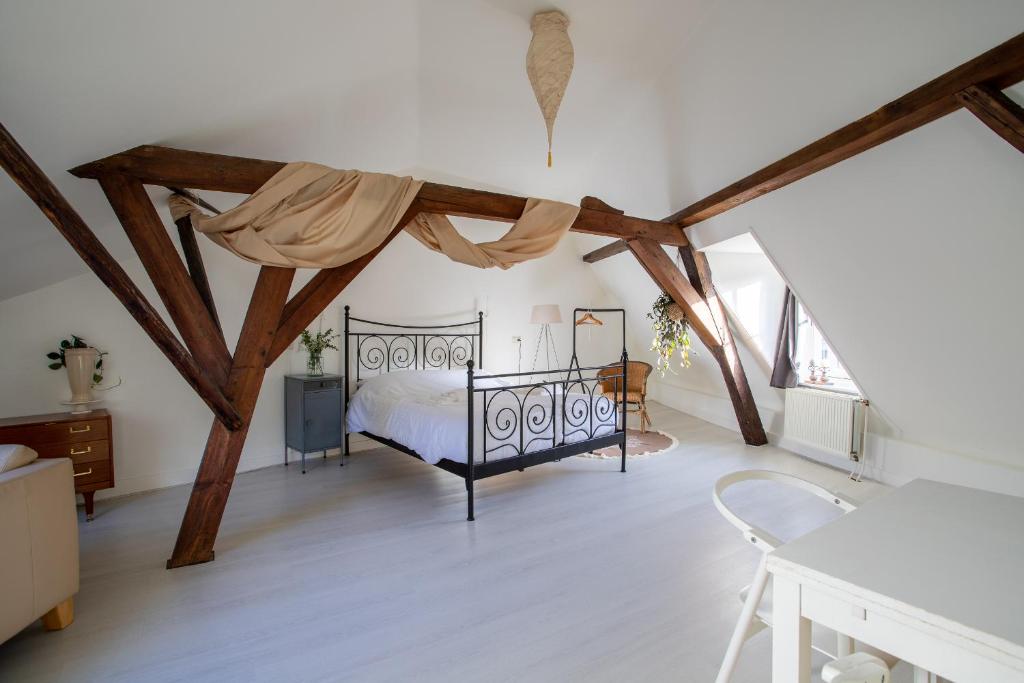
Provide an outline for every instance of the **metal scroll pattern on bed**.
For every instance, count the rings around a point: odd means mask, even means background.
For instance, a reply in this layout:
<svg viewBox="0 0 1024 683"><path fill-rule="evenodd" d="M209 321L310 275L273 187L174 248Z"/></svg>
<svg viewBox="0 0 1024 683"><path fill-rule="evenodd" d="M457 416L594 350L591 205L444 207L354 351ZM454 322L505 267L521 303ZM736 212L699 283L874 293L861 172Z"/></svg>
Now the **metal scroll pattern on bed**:
<svg viewBox="0 0 1024 683"><path fill-rule="evenodd" d="M485 464L490 456L505 458L558 447L620 433L619 420L625 369L614 366L619 372L610 372L607 367L573 368L568 374L565 369L528 373L510 373L484 376L489 385L472 387L471 391L482 396L482 456ZM501 380L509 384L497 386L490 384L490 380ZM530 381L535 376L543 377L540 381Z"/></svg>
<svg viewBox="0 0 1024 683"><path fill-rule="evenodd" d="M397 370L408 370L450 369L465 367L472 361L479 363L482 353L483 334L482 313L472 322L448 325L419 326L384 323L351 317L346 306L345 311L344 358L350 358L350 353L354 353L355 382L366 376L373 376ZM351 331L351 322L373 327L373 329Z"/></svg>

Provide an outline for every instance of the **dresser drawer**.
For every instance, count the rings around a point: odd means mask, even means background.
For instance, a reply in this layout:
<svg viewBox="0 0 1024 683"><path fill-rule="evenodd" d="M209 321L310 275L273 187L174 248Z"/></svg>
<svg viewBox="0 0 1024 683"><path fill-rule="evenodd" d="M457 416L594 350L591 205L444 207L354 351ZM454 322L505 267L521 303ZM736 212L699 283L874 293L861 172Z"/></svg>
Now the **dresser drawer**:
<svg viewBox="0 0 1024 683"><path fill-rule="evenodd" d="M43 444L60 443L73 443L109 439L107 423L106 418L97 418L91 419L85 418L80 420L22 425L0 428L0 442L6 443L23 444L38 450Z"/></svg>
<svg viewBox="0 0 1024 683"><path fill-rule="evenodd" d="M110 454L109 441L105 440L93 441L66 443L43 444L36 448L41 458L69 457L75 463L83 463L109 460Z"/></svg>
<svg viewBox="0 0 1024 683"><path fill-rule="evenodd" d="M79 462L73 463L74 475L74 481L76 489L86 486L102 483L109 482L111 478L111 473L110 462L107 460L94 462Z"/></svg>

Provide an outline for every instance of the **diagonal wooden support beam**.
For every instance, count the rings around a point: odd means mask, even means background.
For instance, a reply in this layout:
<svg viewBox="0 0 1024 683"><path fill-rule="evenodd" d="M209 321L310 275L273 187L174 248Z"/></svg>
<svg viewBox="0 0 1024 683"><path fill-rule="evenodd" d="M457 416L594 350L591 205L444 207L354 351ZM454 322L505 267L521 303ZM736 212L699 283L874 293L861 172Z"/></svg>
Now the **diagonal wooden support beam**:
<svg viewBox="0 0 1024 683"><path fill-rule="evenodd" d="M993 87L982 85L971 86L958 93L957 97L961 104L997 134L1020 151L1024 153L1024 109L1001 91Z"/></svg>
<svg viewBox="0 0 1024 683"><path fill-rule="evenodd" d="M708 305L722 344L712 351L720 367L732 402L734 406L741 432L746 443L752 445L763 445L767 443L767 437L743 367L729 322L729 316L714 287L711 270L705 254L690 247L679 248L679 255L691 284Z"/></svg>
<svg viewBox="0 0 1024 683"><path fill-rule="evenodd" d="M778 161L664 219L688 227L805 177L917 128L965 106L1005 139L1022 151L1021 108L999 91L1024 80L1024 33L1015 37L880 108L876 111L814 142ZM583 261L593 263L628 250L622 241L606 245L585 255Z"/></svg>
<svg viewBox="0 0 1024 683"><path fill-rule="evenodd" d="M354 261L335 268L321 270L298 292L286 304L272 345L266 361L268 366L281 355L296 338L352 281L404 228L421 211L418 204L415 200L386 239L374 250Z"/></svg>
<svg viewBox="0 0 1024 683"><path fill-rule="evenodd" d="M721 346L722 342L709 306L672 260L661 245L649 240L640 239L628 241L629 248L657 285L673 299L685 312L691 327L707 348L711 349Z"/></svg>
<svg viewBox="0 0 1024 683"><path fill-rule="evenodd" d="M57 189L4 127L0 123L0 162L11 177L36 204L95 274L119 300L160 350L215 414L220 422L230 429L237 429L241 424L241 417L221 390L199 366L130 278Z"/></svg>
<svg viewBox="0 0 1024 683"><path fill-rule="evenodd" d="M104 175L98 179L106 195L183 340L195 358L220 387L225 385L231 358L217 324L211 316L187 271L142 184L139 180L124 175Z"/></svg>
<svg viewBox="0 0 1024 683"><path fill-rule="evenodd" d="M709 268L701 253L696 259L691 279L686 278L660 244L645 240L630 240L629 248L652 278L685 312L692 328L719 364L732 401L743 438L748 445L765 445L767 438L720 302L714 292Z"/></svg>
<svg viewBox="0 0 1024 683"><path fill-rule="evenodd" d="M230 432L218 421L214 421L171 557L167 562L167 569L214 560L214 545L266 370L267 360L294 275L295 269L262 266L241 331L225 389L227 395L238 409L243 421L241 428Z"/></svg>
<svg viewBox="0 0 1024 683"><path fill-rule="evenodd" d="M687 207L666 219L684 226L692 225L821 170L917 128L959 109L962 104L957 94L970 86L982 84L999 90L1024 80L1024 34L1020 34L993 49L923 85L862 118L849 124L778 161Z"/></svg>
<svg viewBox="0 0 1024 683"><path fill-rule="evenodd" d="M128 175L146 184L252 194L286 164L279 162L203 153L156 146L142 146L71 169L71 173L81 178L97 178L110 173ZM513 222L521 216L528 199L524 197L426 182L417 195L423 211L490 220ZM665 222L628 216L602 206L591 203L582 207L571 231L620 238L644 237L672 246L684 246L688 244L684 233L678 226Z"/></svg>
<svg viewBox="0 0 1024 683"><path fill-rule="evenodd" d="M179 236L179 240L188 270L188 273L194 284L196 289L216 327L222 343L226 344L209 281L190 216L185 216L175 221Z"/></svg>

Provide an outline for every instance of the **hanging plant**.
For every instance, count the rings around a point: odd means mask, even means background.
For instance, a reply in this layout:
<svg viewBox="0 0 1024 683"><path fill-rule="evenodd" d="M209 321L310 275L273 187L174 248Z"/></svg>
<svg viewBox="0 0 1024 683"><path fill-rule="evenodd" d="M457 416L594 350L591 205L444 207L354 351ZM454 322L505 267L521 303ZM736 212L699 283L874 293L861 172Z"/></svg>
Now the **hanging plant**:
<svg viewBox="0 0 1024 683"><path fill-rule="evenodd" d="M52 370L60 370L66 366L65 352L69 349L84 349L91 348L89 344L82 338L78 336L72 335L70 339L63 339L59 342L57 350L48 352L46 356L49 361L48 367ZM95 367L92 376L92 384L97 385L103 381L103 356L108 354L97 349Z"/></svg>
<svg viewBox="0 0 1024 683"><path fill-rule="evenodd" d="M333 341L340 336L333 333L333 327L326 330L312 334L307 330L303 330L301 334L301 343L308 353L307 364L307 374L313 376L320 376L324 375L322 357L324 350L329 349L338 350Z"/></svg>
<svg viewBox="0 0 1024 683"><path fill-rule="evenodd" d="M651 350L658 353L657 369L663 378L667 371L677 374L671 365L672 356L678 352L680 366L686 368L690 366L691 345L689 335L689 324L682 310L668 295L663 293L655 300L647 317L653 321L652 327L654 332Z"/></svg>

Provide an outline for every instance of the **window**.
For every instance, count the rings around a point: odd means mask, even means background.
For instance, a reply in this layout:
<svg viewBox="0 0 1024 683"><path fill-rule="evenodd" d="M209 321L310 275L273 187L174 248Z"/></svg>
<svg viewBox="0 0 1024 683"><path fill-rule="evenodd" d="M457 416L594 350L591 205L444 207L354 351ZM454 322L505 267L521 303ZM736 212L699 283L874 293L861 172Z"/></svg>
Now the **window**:
<svg viewBox="0 0 1024 683"><path fill-rule="evenodd" d="M799 380L802 385L846 391L860 394L857 387L819 330L811 320L802 304L797 305L797 342L796 357Z"/></svg>

